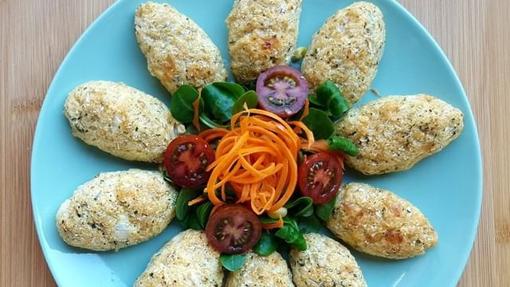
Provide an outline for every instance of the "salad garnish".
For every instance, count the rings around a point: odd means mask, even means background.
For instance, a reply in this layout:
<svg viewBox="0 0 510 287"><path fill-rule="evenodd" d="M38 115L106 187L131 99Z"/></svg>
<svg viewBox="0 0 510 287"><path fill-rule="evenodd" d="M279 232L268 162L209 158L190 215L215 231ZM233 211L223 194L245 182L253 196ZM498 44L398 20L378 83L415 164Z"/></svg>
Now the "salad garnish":
<svg viewBox="0 0 510 287"><path fill-rule="evenodd" d="M294 193L296 187L298 174L297 159L300 147L304 144L312 145L314 141L313 135L306 126L299 122L288 122L269 112L257 109L249 109L232 116L230 130L223 135L215 153L216 160L208 166L207 171L212 173L205 189L211 202L216 205L224 204L226 200L225 189L230 184L237 197L236 203L248 203L255 214L260 215L267 211L273 212L284 206ZM305 138L300 137L299 134L304 134ZM219 130L218 134L225 130Z"/></svg>
<svg viewBox="0 0 510 287"><path fill-rule="evenodd" d="M233 271L242 267L248 249L266 257L276 250L290 246L303 251L308 247L302 234L320 229L322 222L330 217L343 176L345 154L355 156L358 152L357 146L348 139L335 134L334 123L343 117L350 106L334 83L328 80L318 87L315 94L308 95L308 84L298 70L285 66L276 66L259 75L255 92L235 83L218 82L207 85L201 91L183 84L173 95L171 108L173 116L187 127L187 131L194 134L180 136L170 143L164 157L165 179L182 188L177 200L176 217L184 227L205 230L210 245L221 253L220 261L226 269Z"/></svg>

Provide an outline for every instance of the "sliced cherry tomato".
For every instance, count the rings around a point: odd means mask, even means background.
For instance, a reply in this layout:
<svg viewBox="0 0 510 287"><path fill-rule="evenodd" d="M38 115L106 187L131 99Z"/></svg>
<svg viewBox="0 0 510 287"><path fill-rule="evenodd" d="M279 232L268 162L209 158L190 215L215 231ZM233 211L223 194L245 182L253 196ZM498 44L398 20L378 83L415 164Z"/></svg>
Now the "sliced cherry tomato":
<svg viewBox="0 0 510 287"><path fill-rule="evenodd" d="M215 212L211 214L205 229L209 244L219 252L226 254L238 254L243 253L251 249L259 240L261 236L262 226L260 221L256 215L252 211L241 205L237 204L231 205L224 205L218 208Z"/></svg>
<svg viewBox="0 0 510 287"><path fill-rule="evenodd" d="M328 202L334 198L338 192L343 178L344 170L343 160L341 156L335 153L321 152L306 157L299 168L299 182L298 182L301 193L305 196L310 196L315 204L323 204Z"/></svg>
<svg viewBox="0 0 510 287"><path fill-rule="evenodd" d="M164 156L163 164L171 180L177 185L188 188L197 188L205 185L211 173L206 171L207 166L214 161L214 152L207 142L198 136L190 135L184 135L176 138L168 146Z"/></svg>
<svg viewBox="0 0 510 287"><path fill-rule="evenodd" d="M308 96L308 84L305 78L299 71L287 66L275 66L260 74L257 80L256 87L256 92L258 96L258 101L261 107L266 110L274 113L283 118L285 118L295 114L302 109Z"/></svg>

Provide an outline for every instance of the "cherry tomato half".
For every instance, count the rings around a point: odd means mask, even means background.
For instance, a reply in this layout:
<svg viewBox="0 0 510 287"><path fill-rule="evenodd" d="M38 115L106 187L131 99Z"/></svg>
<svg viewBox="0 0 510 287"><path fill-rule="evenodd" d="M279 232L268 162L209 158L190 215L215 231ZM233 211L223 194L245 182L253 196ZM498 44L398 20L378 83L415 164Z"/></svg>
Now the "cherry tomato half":
<svg viewBox="0 0 510 287"><path fill-rule="evenodd" d="M258 77L256 85L256 92L258 97L258 101L261 107L266 110L274 113L285 119L302 109L308 96L308 83L302 74L297 70L287 66L275 66L260 74Z"/></svg>
<svg viewBox="0 0 510 287"><path fill-rule="evenodd" d="M182 135L171 141L164 155L163 164L171 180L177 185L188 188L196 188L205 185L211 173L206 171L207 166L214 161L214 152L207 142L198 136L190 135Z"/></svg>
<svg viewBox="0 0 510 287"><path fill-rule="evenodd" d="M305 196L311 197L315 204L323 204L328 202L335 197L340 187L343 178L344 170L343 160L340 155L334 153L320 152L307 156L299 167L299 181L298 183L301 193Z"/></svg>
<svg viewBox="0 0 510 287"><path fill-rule="evenodd" d="M218 208L209 218L205 231L209 244L219 252L226 254L236 254L243 253L251 249L260 239L262 230L262 225L255 213L243 206L238 204L224 205Z"/></svg>

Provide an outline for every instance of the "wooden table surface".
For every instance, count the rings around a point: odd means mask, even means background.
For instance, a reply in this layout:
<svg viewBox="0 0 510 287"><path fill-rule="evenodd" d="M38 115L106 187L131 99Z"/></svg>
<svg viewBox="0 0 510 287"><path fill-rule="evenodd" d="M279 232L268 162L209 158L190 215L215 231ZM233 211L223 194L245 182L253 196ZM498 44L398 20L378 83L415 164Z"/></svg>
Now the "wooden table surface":
<svg viewBox="0 0 510 287"><path fill-rule="evenodd" d="M0 237L0 286L51 286L55 285L42 255L34 229L31 210L29 178L30 174L30 157L35 123L48 86L56 70L71 46L90 23L114 1L110 0L0 0L0 172L1 176L0 205L1 222ZM509 23L510 0L400 0L403 4L417 17L438 41L454 65L465 87L476 118L484 155L485 177L483 210L477 239L471 257L459 286L474 287L510 286L510 179L510 147L510 117L506 111L510 106L510 43Z"/></svg>

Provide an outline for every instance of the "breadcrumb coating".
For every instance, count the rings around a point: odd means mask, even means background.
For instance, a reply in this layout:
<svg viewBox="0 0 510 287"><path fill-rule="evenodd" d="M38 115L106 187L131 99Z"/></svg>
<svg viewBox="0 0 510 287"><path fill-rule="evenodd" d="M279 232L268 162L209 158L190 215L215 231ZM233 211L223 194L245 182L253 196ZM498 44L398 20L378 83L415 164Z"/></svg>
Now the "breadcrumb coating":
<svg viewBox="0 0 510 287"><path fill-rule="evenodd" d="M333 213L327 223L327 228L339 238L357 250L372 255L392 259L403 259L420 255L437 243L438 237L436 232L423 213L407 201L388 191L365 184L357 183L350 183L342 187L338 196Z"/></svg>
<svg viewBox="0 0 510 287"><path fill-rule="evenodd" d="M311 45L302 63L302 71L312 90L328 79L335 82L342 91L344 97L352 104L358 101L370 87L375 76L383 53L385 42L385 25L382 13L377 6L371 3L360 1L338 11L332 15L313 37Z"/></svg>
<svg viewBox="0 0 510 287"><path fill-rule="evenodd" d="M280 254L274 251L270 256L261 256L254 253L248 253L246 256L246 260L242 268L238 271L230 273L227 277L225 287L263 287L267 286L278 287L293 287L291 272L286 262Z"/></svg>
<svg viewBox="0 0 510 287"><path fill-rule="evenodd" d="M223 271L219 261L220 254L208 245L207 239L205 233L191 229L182 232L173 238L160 250L153 256L145 271L140 276L134 284L135 287L162 287L166 286L179 287L221 287L223 280Z"/></svg>
<svg viewBox="0 0 510 287"><path fill-rule="evenodd" d="M260 73L274 66L288 64L296 46L302 0L234 0L233 8L226 21L229 32L228 37L229 50L231 58L231 65L233 74L237 81L246 84L254 81Z"/></svg>
<svg viewBox="0 0 510 287"><path fill-rule="evenodd" d="M72 197L63 202L56 215L56 223L59 234L66 243L72 246L98 251L116 250L145 241L157 235L163 231L175 216L175 205L177 193L170 185L166 183L159 172L131 169L126 171L102 173L77 188Z"/></svg>
<svg viewBox="0 0 510 287"><path fill-rule="evenodd" d="M350 254L349 250L338 242L324 235L315 233L304 234L308 248L304 251L300 251L293 249L290 253L290 263L294 282L297 287L336 287L340 286L351 287L367 287L366 283L362 273L354 257Z"/></svg>
<svg viewBox="0 0 510 287"><path fill-rule="evenodd" d="M165 104L155 98L125 84L106 81L92 81L80 85L70 92L65 104L64 112L71 126L73 135L87 143L115 156L128 160L151 162L161 162L166 148L170 141L185 131L185 127L174 119Z"/></svg>
<svg viewBox="0 0 510 287"><path fill-rule="evenodd" d="M200 89L209 83L226 80L227 75L222 58L218 48L204 31L192 20L179 12L167 3L160 3L148 2L140 5L136 11L135 20L135 35L141 50L147 59L148 70L152 75L160 80L162 84L170 93L174 93L180 85L187 84Z"/></svg>
<svg viewBox="0 0 510 287"><path fill-rule="evenodd" d="M347 165L360 172L367 175L381 174L406 170L413 166L422 159L440 151L459 136L463 129L463 113L458 109L437 98L427 95L422 94L411 96L387 96L373 101L360 108L351 109L337 127L337 132L350 139L358 146L360 152L356 157L346 156Z"/></svg>

